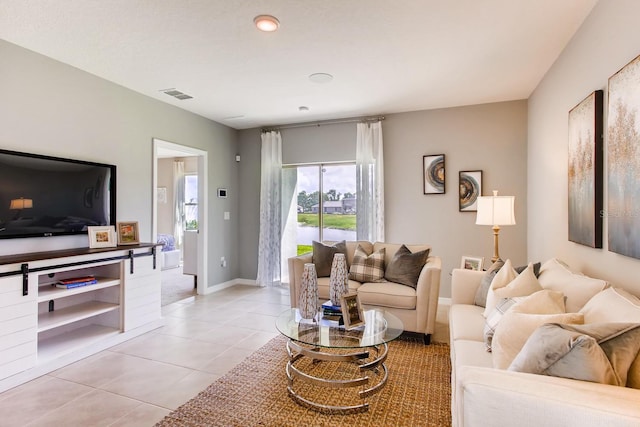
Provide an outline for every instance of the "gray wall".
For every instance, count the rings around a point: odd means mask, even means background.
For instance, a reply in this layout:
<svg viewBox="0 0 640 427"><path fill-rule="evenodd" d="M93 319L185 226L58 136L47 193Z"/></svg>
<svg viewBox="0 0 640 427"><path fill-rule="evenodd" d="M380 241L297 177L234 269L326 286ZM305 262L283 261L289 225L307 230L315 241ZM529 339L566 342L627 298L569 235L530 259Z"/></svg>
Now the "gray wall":
<svg viewBox="0 0 640 427"><path fill-rule="evenodd" d="M607 248L607 226L606 217L604 222L603 249L594 249L568 241L567 174L567 159L568 111L596 89L604 89L604 121L606 130L607 116L607 79L640 53L640 26L637 21L640 11L640 2L633 0L601 0L596 6L529 99L529 135L528 160L529 166L528 189L529 198L528 255L536 259L558 257L574 267L589 274L604 278L616 285L640 293L640 283L636 279L640 274L640 261L610 252ZM606 134L605 130L605 195L604 204L606 207Z"/></svg>
<svg viewBox="0 0 640 427"><path fill-rule="evenodd" d="M516 226L504 227L501 233L501 255L519 264L526 262L526 159L527 111L526 100L493 104L387 115L383 125L385 171L386 240L390 242L427 243L433 245L433 253L442 257L443 265L441 297L450 297L450 271L458 266L462 255L484 256L488 263L493 251L492 228L485 226L475 226L475 213L462 213L458 211L458 170L483 170L484 194L490 194L492 189L500 190L500 194L516 196ZM239 131L239 150L242 156L239 179L241 192L239 241L241 257L240 273L242 278L255 278L257 263L257 249L259 228L260 134L258 129ZM344 125L331 125L283 130L283 163L305 162L313 158L324 161L341 160L355 160L355 123ZM422 178L422 155L446 153L447 182L445 195L423 195Z"/></svg>
<svg viewBox="0 0 640 427"><path fill-rule="evenodd" d="M150 241L152 232L152 137L209 151L209 187L214 190L222 185L237 190L237 167L235 161L237 134L235 130L172 106L147 97L72 67L6 42L0 41L0 147L7 149L61 157L108 163L117 165L117 220L139 220L141 240ZM209 285L226 281L238 277L237 246L237 199L228 199L223 202L213 196L209 203L209 234L210 250ZM0 254L7 254L87 246L87 236L64 236L47 238L14 239L0 241ZM229 268L223 270L216 261L223 255L229 260ZM224 210L232 211L232 221L223 221Z"/></svg>

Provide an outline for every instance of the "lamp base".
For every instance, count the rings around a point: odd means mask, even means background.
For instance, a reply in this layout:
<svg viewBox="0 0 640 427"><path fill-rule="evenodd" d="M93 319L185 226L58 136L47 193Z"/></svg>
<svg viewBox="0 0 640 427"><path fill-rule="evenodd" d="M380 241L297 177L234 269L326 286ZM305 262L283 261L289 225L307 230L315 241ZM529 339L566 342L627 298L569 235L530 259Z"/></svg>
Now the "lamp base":
<svg viewBox="0 0 640 427"><path fill-rule="evenodd" d="M495 225L491 228L493 229L494 239L494 253L492 259L491 258L492 263L494 263L499 260L501 260L500 256L499 255L499 235L500 227L496 225Z"/></svg>

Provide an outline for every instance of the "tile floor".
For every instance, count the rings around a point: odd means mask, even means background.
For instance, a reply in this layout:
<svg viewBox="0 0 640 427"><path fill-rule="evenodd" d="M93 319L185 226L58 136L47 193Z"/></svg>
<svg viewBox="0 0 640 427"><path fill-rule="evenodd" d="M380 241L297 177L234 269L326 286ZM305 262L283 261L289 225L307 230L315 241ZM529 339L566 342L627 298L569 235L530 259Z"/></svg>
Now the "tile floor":
<svg viewBox="0 0 640 427"><path fill-rule="evenodd" d="M152 426L172 410L188 400L278 334L275 328L275 317L289 306L288 290L260 288L249 286L236 286L205 296L197 296L163 307L164 326L0 394L0 427L50 426L92 426ZM448 341L448 330L446 326L447 307L441 305L438 315L438 326L433 339L440 342Z"/></svg>

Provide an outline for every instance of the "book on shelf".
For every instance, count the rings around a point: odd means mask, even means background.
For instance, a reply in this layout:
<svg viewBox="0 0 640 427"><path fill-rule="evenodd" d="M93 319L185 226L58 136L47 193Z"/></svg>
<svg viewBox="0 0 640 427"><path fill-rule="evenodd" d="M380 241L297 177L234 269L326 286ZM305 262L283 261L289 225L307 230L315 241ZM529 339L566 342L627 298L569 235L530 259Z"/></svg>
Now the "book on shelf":
<svg viewBox="0 0 640 427"><path fill-rule="evenodd" d="M64 289L68 289L86 286L95 284L99 281L94 277L83 277L85 278L63 279L54 284L58 288Z"/></svg>

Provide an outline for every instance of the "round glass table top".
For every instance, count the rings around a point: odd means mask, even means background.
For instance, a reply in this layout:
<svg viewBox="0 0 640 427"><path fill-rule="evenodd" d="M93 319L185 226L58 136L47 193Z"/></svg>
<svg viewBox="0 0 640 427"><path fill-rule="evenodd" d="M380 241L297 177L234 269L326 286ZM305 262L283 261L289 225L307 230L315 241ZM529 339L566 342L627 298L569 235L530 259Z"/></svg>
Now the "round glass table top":
<svg viewBox="0 0 640 427"><path fill-rule="evenodd" d="M292 308L280 314L276 321L276 327L280 333L292 340L311 345L332 348L355 348L377 346L391 341L399 337L403 331L403 324L401 320L392 314L381 310L364 310L365 324L356 328L348 330L336 320L332 320L322 317L321 311L317 314L316 319L303 319L297 308Z"/></svg>

